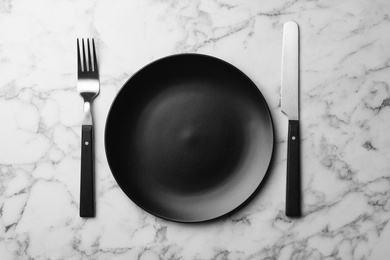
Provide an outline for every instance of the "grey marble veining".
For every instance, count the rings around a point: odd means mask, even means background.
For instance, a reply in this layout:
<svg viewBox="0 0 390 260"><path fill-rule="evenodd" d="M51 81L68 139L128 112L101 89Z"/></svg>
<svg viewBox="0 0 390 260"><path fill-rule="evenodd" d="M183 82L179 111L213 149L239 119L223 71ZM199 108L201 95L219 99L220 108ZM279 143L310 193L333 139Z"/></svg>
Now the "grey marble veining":
<svg viewBox="0 0 390 260"><path fill-rule="evenodd" d="M387 0L275 1L204 0L190 1L163 0L107 1L80 1L62 0L50 1L2 0L0 4L0 259L200 259L370 259L373 249L384 239L381 235L390 218L390 137L390 90L389 83L390 51L390 4ZM249 204L232 215L209 223L188 225L162 220L143 211L124 195L113 178L105 158L103 137L105 120L111 103L117 92L130 76L146 64L163 56L187 52L205 53L226 60L239 68L254 81L267 100L275 123L276 145L274 158L267 182ZM301 59L301 110L303 217L298 220L284 217L287 120L280 111L280 72L283 22L295 20L300 25ZM101 79L101 93L94 102L96 155L97 218L83 220L78 216L79 198L80 132L82 101L76 90L76 37L92 37L96 38Z"/></svg>

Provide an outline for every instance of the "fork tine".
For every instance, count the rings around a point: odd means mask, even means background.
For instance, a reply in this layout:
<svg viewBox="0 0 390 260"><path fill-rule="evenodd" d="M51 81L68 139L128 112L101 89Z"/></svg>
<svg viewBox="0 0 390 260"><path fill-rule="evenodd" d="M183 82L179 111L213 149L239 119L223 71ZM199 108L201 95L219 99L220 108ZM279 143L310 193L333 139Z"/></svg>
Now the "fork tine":
<svg viewBox="0 0 390 260"><path fill-rule="evenodd" d="M82 67L81 60L80 51L79 40L77 37L77 61L78 73L81 73L82 71Z"/></svg>
<svg viewBox="0 0 390 260"><path fill-rule="evenodd" d="M83 60L83 70L84 72L87 71L86 55L84 43L84 39L82 39L82 44Z"/></svg>
<svg viewBox="0 0 390 260"><path fill-rule="evenodd" d="M87 41L88 57L88 71L90 72L94 71L92 69L92 58L90 50L90 44L89 39L88 37Z"/></svg>
<svg viewBox="0 0 390 260"><path fill-rule="evenodd" d="M98 67L96 55L95 46L94 40L92 37L92 42L93 56L93 60L94 64L93 62L94 70L97 74L98 72Z"/></svg>

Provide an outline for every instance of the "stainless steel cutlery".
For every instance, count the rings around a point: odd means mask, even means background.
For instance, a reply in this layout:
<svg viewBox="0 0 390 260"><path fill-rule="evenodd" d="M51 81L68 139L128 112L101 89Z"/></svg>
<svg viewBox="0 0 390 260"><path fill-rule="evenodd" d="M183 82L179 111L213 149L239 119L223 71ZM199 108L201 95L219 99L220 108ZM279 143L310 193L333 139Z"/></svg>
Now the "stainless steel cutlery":
<svg viewBox="0 0 390 260"><path fill-rule="evenodd" d="M298 26L294 21L290 21L284 24L282 59L281 98L281 107L282 111L288 118L288 137L287 160L286 206L286 215L292 217L297 217L301 215L300 176L300 145L299 122L299 31Z"/></svg>
<svg viewBox="0 0 390 260"><path fill-rule="evenodd" d="M86 40L87 50L85 47L85 42L83 38L81 41L81 49L79 39L77 39L77 78L78 76L77 87L79 93L84 100L84 115L82 123L81 144L81 174L80 197L80 217L95 217L95 198L94 175L94 159L93 130L93 123L91 109L91 104L93 100L99 93L100 88L98 66L96 56L95 44L93 38L90 45L89 39ZM91 51L91 44L92 46L92 54Z"/></svg>

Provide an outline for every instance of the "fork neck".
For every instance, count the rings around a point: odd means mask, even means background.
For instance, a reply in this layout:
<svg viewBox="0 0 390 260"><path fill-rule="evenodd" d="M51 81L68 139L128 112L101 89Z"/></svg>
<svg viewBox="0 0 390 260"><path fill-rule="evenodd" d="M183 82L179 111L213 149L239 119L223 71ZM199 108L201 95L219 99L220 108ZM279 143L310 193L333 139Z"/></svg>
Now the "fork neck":
<svg viewBox="0 0 390 260"><path fill-rule="evenodd" d="M85 125L92 125L92 119L91 106L91 102L89 101L84 101L84 111L83 120L82 124Z"/></svg>

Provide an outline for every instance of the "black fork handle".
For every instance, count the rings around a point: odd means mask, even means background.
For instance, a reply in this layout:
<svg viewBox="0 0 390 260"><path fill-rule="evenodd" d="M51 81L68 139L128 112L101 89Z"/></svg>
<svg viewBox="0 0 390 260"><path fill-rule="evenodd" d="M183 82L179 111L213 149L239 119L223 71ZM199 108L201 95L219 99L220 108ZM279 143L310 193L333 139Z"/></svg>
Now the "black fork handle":
<svg viewBox="0 0 390 260"><path fill-rule="evenodd" d="M95 201L94 176L93 153L93 129L92 125L82 125L81 162L81 174L80 197L80 217L95 217Z"/></svg>

